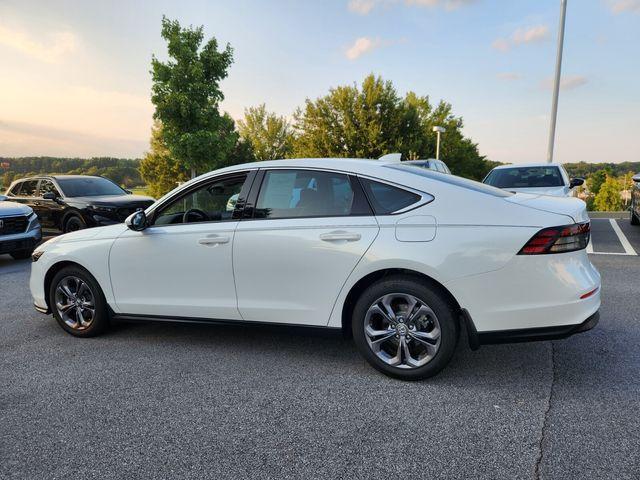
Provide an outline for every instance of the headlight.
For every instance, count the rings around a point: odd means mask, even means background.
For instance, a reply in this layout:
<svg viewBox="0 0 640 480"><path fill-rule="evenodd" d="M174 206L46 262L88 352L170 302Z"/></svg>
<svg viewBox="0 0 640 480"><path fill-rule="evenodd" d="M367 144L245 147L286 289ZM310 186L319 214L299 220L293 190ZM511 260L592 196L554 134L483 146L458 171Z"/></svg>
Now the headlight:
<svg viewBox="0 0 640 480"><path fill-rule="evenodd" d="M103 206L97 205L89 205L91 206L87 207L96 212L114 212L117 210L116 207Z"/></svg>
<svg viewBox="0 0 640 480"><path fill-rule="evenodd" d="M38 251L34 251L31 257L33 262L37 262L44 252L43 250L36 250Z"/></svg>
<svg viewBox="0 0 640 480"><path fill-rule="evenodd" d="M27 232L40 228L40 223L39 223L37 215L33 212L28 218L29 223L28 224Z"/></svg>

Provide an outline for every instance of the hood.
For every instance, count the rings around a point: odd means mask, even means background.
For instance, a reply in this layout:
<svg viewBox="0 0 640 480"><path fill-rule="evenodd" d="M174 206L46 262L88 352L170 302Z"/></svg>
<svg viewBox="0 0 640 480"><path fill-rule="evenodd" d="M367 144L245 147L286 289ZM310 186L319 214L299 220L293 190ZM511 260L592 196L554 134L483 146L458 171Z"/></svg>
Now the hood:
<svg viewBox="0 0 640 480"><path fill-rule="evenodd" d="M109 239L116 238L128 229L125 224L116 224L107 226L84 229L72 232L55 237L57 243L65 243L99 239Z"/></svg>
<svg viewBox="0 0 640 480"><path fill-rule="evenodd" d="M64 199L69 203L74 203L74 202L86 204L122 207L131 205L142 206L148 206L155 202L153 198L145 196L124 194L126 195L84 196L86 197L68 197Z"/></svg>
<svg viewBox="0 0 640 480"><path fill-rule="evenodd" d="M575 223L579 223L589 221L585 202L575 197L557 197L546 195L537 195L526 193L516 193L515 195L505 198L506 201L530 208L551 213L560 214L570 217Z"/></svg>
<svg viewBox="0 0 640 480"><path fill-rule="evenodd" d="M0 201L0 217L14 216L25 215L30 215L34 212L29 206L14 202L8 201Z"/></svg>
<svg viewBox="0 0 640 480"><path fill-rule="evenodd" d="M504 189L516 193L529 193L533 194L554 196L565 197L569 196L570 192L568 188L564 186L558 187L533 187L523 188L506 188Z"/></svg>

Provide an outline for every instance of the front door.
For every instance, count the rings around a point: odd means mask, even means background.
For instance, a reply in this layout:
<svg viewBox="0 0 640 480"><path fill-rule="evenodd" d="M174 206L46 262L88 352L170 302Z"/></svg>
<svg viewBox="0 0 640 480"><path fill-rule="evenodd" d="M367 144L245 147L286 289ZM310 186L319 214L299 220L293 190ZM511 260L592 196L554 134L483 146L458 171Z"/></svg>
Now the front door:
<svg viewBox="0 0 640 480"><path fill-rule="evenodd" d="M46 229L57 229L61 224L61 220L64 210L64 206L55 200L48 200L42 198L45 193L51 193L55 194L57 198L62 198L60 193L52 181L47 179L43 179L40 181L39 192L39 197L35 203L37 204L36 211L40 219L42 227Z"/></svg>
<svg viewBox="0 0 640 480"><path fill-rule="evenodd" d="M236 231L234 242L233 257L239 309L243 319L251 321L313 325L326 325L335 302L344 283L373 241L378 233L378 225L370 210L357 179L343 173L308 170L276 169L265 171L252 218L241 222Z"/></svg>
<svg viewBox="0 0 640 480"><path fill-rule="evenodd" d="M163 204L150 217L151 225L141 233L128 230L115 241L110 254L110 269L115 300L119 313L181 318L240 319L237 304L232 265L232 249L234 233L238 224L236 209L236 204L248 177L245 172L231 176L218 177L197 185Z"/></svg>

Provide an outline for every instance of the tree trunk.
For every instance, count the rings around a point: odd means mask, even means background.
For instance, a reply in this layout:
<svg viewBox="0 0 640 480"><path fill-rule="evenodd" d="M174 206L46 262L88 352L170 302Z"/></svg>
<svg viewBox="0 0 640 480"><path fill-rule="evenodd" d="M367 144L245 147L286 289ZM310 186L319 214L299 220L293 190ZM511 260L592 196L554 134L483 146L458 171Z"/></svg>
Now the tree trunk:
<svg viewBox="0 0 640 480"><path fill-rule="evenodd" d="M197 176L196 173L196 169L192 167L191 170L191 177L192 179L196 177Z"/></svg>

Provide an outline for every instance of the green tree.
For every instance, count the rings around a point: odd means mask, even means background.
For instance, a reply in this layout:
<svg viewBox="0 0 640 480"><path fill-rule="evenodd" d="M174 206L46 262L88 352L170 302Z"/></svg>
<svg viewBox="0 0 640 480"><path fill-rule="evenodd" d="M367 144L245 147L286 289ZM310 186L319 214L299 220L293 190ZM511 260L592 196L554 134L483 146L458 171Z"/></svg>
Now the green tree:
<svg viewBox="0 0 640 480"><path fill-rule="evenodd" d="M446 127L446 133L442 136L441 157L455 174L481 179L491 167L478 152L477 145L463 135L461 131L463 124L462 118L453 115L451 105L443 101L434 106L428 97L409 92L404 98L400 97L392 83L369 74L361 85L343 86L329 90L329 94L314 101L307 99L304 108L297 111L294 116L296 135L294 149L296 155L304 157L338 157L377 158L387 153L400 152L405 159L431 158L435 156L436 135L431 129L436 125Z"/></svg>
<svg viewBox="0 0 640 480"><path fill-rule="evenodd" d="M150 149L145 155L140 164L140 173L147 185L147 190L152 197L159 198L176 187L180 183L186 181L189 177L187 169L173 158L165 143L163 133L163 127L161 123L156 121L152 129L152 134L150 144Z"/></svg>
<svg viewBox="0 0 640 480"><path fill-rule="evenodd" d="M265 160L286 158L292 154L293 148L293 132L290 124L284 116L279 116L266 110L265 104L262 104L257 107L245 108L244 119L238 122L238 128L240 137L251 145L255 159L260 161Z"/></svg>
<svg viewBox="0 0 640 480"><path fill-rule="evenodd" d="M229 154L233 149L237 141L237 134L234 129L233 121L228 115L219 113L219 104L224 97L219 84L227 75L227 71L233 60L233 49L227 44L224 50L218 50L217 40L212 37L202 46L204 38L202 27L181 27L179 22L163 17L161 34L168 44L169 61L163 62L154 56L152 60L152 101L156 108L154 118L162 122L164 141L173 158L181 165L190 170L192 178L197 173L214 169L225 163Z"/></svg>
<svg viewBox="0 0 640 480"><path fill-rule="evenodd" d="M623 202L621 196L622 185L617 179L612 176L607 176L605 181L601 185L597 194L595 197L595 206L598 211L618 211L623 209Z"/></svg>
<svg viewBox="0 0 640 480"><path fill-rule="evenodd" d="M592 194L597 195L601 187L606 180L609 173L606 169L601 169L594 172L586 178L586 183L589 190Z"/></svg>

